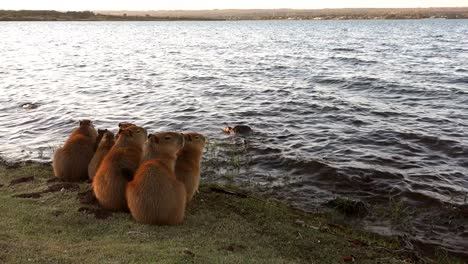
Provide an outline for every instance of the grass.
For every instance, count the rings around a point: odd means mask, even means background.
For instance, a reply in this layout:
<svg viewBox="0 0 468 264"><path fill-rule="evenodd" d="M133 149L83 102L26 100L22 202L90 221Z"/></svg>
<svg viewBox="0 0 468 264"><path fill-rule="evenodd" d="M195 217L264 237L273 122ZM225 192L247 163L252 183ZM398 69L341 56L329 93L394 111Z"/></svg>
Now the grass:
<svg viewBox="0 0 468 264"><path fill-rule="evenodd" d="M329 224L326 214L309 214L295 210L275 201L266 201L233 193L219 192L220 188L215 188L211 185L203 185L199 193L187 209L184 225L174 227L141 225L133 221L130 215L125 213L115 213L108 219L96 219L94 216L77 211L82 206L77 198L78 191L63 191L44 193L39 199L16 198L12 195L42 191L52 184L47 182L52 176L50 165L26 164L13 168L0 167L0 211L0 263L148 263L152 262L167 263L342 263L352 256L360 263L409 263L400 255L394 252L400 248L395 240L384 239L373 235L356 231L346 227ZM34 176L34 180L9 186L11 180L27 176ZM84 183L79 186L81 191L89 190L89 184Z"/></svg>

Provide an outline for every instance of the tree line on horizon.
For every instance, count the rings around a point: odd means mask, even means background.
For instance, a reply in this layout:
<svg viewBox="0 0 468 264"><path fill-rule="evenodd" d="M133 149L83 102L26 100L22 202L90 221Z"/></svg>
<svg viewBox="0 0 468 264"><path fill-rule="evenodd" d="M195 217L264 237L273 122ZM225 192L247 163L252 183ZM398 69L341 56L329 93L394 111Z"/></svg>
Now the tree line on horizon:
<svg viewBox="0 0 468 264"><path fill-rule="evenodd" d="M410 19L433 18L462 19L468 19L468 7L461 8L431 8L379 9L368 8L360 9L320 9L312 10L290 9L258 9L246 10L242 9L234 10L196 10L192 11L184 10L160 11L74 11L62 12L51 10L0 10L0 21L55 21L82 20L89 21L112 20L252 20L285 19L302 19L306 20L311 19Z"/></svg>

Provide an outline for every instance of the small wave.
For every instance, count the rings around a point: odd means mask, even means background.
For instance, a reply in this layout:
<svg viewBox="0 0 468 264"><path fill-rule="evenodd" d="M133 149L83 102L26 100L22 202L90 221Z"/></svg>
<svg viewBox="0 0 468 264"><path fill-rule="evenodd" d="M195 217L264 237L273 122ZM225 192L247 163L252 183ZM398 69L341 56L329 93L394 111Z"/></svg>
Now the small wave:
<svg viewBox="0 0 468 264"><path fill-rule="evenodd" d="M332 51L336 51L347 52L356 52L357 50L350 48L333 48Z"/></svg>
<svg viewBox="0 0 468 264"><path fill-rule="evenodd" d="M351 57L340 57L332 56L331 59L332 59L348 63L352 65L371 65L379 63L377 62L379 61L371 60L367 60Z"/></svg>

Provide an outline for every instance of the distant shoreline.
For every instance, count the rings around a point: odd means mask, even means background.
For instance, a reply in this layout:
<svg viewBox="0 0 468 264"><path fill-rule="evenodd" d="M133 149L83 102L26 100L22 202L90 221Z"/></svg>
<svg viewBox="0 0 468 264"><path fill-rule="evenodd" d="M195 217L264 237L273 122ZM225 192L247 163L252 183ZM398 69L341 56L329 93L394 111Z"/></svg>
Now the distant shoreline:
<svg viewBox="0 0 468 264"><path fill-rule="evenodd" d="M196 10L144 11L72 11L64 12L49 10L0 10L0 21L226 21L249 20L383 20L406 19L468 19L468 7L458 7L456 8L429 8L379 9L370 8L358 9L312 9L308 10L294 9L257 9L215 10Z"/></svg>

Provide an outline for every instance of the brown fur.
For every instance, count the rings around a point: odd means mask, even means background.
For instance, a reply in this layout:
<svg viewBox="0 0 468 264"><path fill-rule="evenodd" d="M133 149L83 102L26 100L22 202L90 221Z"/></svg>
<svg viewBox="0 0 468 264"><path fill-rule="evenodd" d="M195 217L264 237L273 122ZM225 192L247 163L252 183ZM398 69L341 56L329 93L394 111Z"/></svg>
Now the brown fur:
<svg viewBox="0 0 468 264"><path fill-rule="evenodd" d="M96 151L99 145L101 140L104 135L108 130L106 129L99 129L97 130L98 134L94 148L94 151Z"/></svg>
<svg viewBox="0 0 468 264"><path fill-rule="evenodd" d="M184 139L183 135L172 132L165 132L155 134L150 136L145 144L143 161L136 173L134 180L127 185L126 193L128 206L132 215L137 222L148 224L165 225L173 225L182 224L184 218L186 203L186 194L184 185L176 179L174 171L177 157L177 152L181 150L184 143Z"/></svg>
<svg viewBox="0 0 468 264"><path fill-rule="evenodd" d="M125 188L128 181L132 178L140 163L143 149L143 145L147 136L146 130L137 126L132 126L123 130L114 145L106 156L105 156L98 169L93 180L93 190L100 205L104 208L109 210L122 211L128 210L125 198Z"/></svg>
<svg viewBox="0 0 468 264"><path fill-rule="evenodd" d="M53 168L55 176L65 181L79 181L88 179L88 165L94 154L94 148L97 137L97 133L90 120L81 120L78 128L74 129L69 139L65 142L64 146L56 150L53 157Z"/></svg>
<svg viewBox="0 0 468 264"><path fill-rule="evenodd" d="M198 133L192 132L187 132L189 133L184 133L185 141L184 147L178 156L176 163L175 171L177 179L182 182L185 186L187 194L187 202L191 201L194 195L198 190L200 179L201 160L203 154L203 150L205 146L206 140L204 136Z"/></svg>
<svg viewBox="0 0 468 264"><path fill-rule="evenodd" d="M100 164L106 155L110 150L114 144L115 142L114 134L112 132L105 130L105 133L104 133L97 149L91 161L88 166L88 173L89 179L93 179L95 175Z"/></svg>
<svg viewBox="0 0 468 264"><path fill-rule="evenodd" d="M119 136L123 130L127 128L132 126L136 126L135 124L126 122L122 122L118 124L119 129L116 135L116 139L118 139Z"/></svg>

